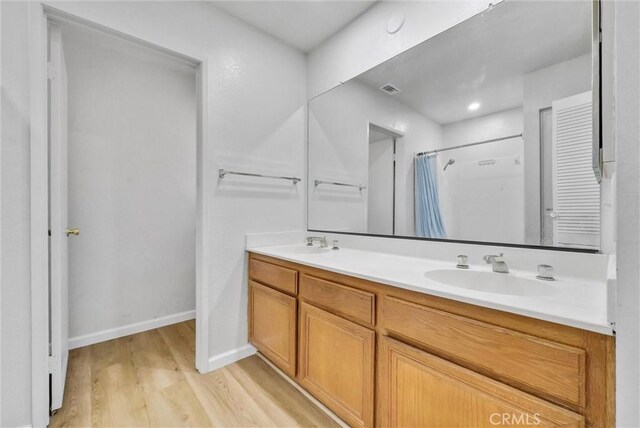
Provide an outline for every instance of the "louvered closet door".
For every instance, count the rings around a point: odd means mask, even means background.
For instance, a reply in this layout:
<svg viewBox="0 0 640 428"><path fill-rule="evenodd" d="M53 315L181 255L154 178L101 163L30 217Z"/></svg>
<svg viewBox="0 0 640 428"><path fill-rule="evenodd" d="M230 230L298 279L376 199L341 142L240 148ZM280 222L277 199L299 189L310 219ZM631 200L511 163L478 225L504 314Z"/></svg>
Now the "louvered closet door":
<svg viewBox="0 0 640 428"><path fill-rule="evenodd" d="M552 102L553 132L553 194L555 219L554 236L554 244L558 246L575 246L598 249L600 241L600 188L592 169L592 96L590 91Z"/></svg>

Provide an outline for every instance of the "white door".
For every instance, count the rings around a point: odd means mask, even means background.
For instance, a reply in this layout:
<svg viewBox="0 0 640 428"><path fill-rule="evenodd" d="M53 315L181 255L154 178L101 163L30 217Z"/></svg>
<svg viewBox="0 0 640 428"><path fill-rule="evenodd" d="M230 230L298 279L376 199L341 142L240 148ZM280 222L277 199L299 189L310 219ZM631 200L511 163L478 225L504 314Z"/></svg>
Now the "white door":
<svg viewBox="0 0 640 428"><path fill-rule="evenodd" d="M51 348L50 352L51 390L51 410L59 409L62 405L68 357L68 236L73 236L78 232L68 228L68 191L67 116L67 77L60 28L52 23L49 28L49 107L50 111L49 134L50 163L49 168L49 211L50 245L50 334Z"/></svg>
<svg viewBox="0 0 640 428"><path fill-rule="evenodd" d="M558 246L566 246L598 249L600 241L600 187L595 177L592 167L592 96L590 91L552 102L553 180L553 192L554 244Z"/></svg>

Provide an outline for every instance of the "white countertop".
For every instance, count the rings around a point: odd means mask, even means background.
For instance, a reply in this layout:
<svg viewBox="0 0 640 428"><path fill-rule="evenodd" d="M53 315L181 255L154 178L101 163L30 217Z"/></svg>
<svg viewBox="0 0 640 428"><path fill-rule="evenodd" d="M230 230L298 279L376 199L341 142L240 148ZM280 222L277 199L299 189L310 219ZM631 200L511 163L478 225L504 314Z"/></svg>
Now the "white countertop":
<svg viewBox="0 0 640 428"><path fill-rule="evenodd" d="M296 251L305 248L303 244L250 248L248 251L300 264L351 276L400 288L471 304L526 316L608 335L614 335L613 330L607 319L607 287L605 282L557 276L555 282L535 280L535 273L515 270L507 274L494 273L497 275L507 275L533 280L545 287L553 287L552 292L534 296L523 296L492 293L451 286L425 278L425 273L436 270L449 269L455 270L455 262L450 263L435 260L347 248L316 254L306 254ZM470 271L491 272L490 265L470 265Z"/></svg>

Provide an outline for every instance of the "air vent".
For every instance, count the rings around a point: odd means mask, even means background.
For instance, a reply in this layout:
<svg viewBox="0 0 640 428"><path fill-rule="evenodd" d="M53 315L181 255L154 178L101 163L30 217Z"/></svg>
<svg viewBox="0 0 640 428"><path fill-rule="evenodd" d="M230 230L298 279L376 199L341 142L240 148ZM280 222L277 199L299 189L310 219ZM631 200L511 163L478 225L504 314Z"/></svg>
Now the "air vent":
<svg viewBox="0 0 640 428"><path fill-rule="evenodd" d="M389 83L379 87L381 88L379 89L388 94L393 95L398 93L402 90L392 84L390 83Z"/></svg>

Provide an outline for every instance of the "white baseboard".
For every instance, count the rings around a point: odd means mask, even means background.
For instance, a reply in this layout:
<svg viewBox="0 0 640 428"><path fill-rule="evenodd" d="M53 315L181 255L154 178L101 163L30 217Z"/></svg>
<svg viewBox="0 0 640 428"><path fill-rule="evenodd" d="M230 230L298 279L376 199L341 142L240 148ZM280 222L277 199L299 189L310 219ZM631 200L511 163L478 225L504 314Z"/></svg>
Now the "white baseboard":
<svg viewBox="0 0 640 428"><path fill-rule="evenodd" d="M234 349L214 356L209 359L209 363L208 365L209 371L212 371L230 364L252 355L257 352L256 348L250 344L248 344L238 348Z"/></svg>
<svg viewBox="0 0 640 428"><path fill-rule="evenodd" d="M94 333L70 338L68 343L69 349L74 349L134 334L158 328L177 323L193 319L195 318L195 310L192 310L131 324L116 328L104 330Z"/></svg>

